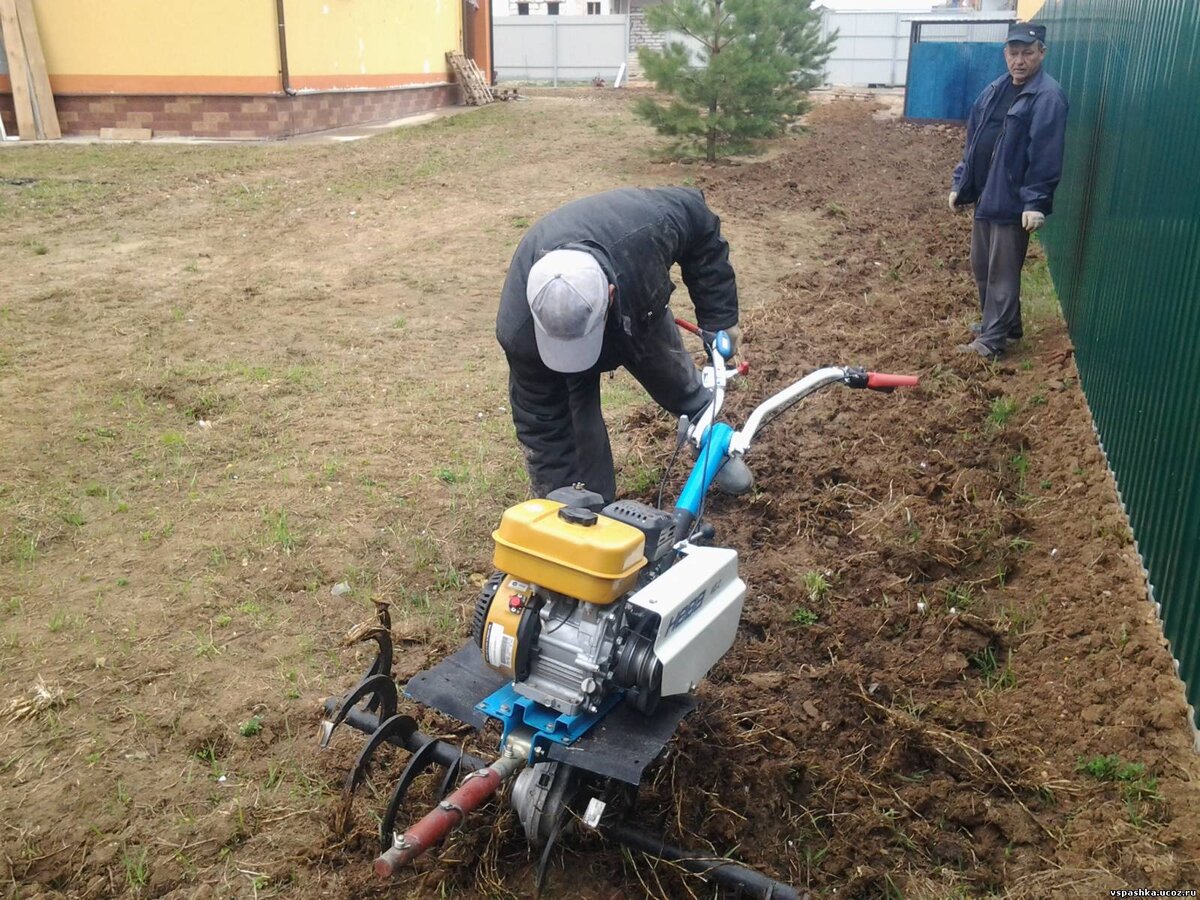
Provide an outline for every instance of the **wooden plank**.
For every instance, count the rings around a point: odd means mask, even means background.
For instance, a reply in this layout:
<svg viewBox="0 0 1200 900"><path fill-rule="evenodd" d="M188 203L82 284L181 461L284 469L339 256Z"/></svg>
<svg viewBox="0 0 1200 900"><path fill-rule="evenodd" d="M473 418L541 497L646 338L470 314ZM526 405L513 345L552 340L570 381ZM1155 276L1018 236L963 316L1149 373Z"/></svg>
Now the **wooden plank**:
<svg viewBox="0 0 1200 900"><path fill-rule="evenodd" d="M100 138L103 140L152 140L152 130L147 128L127 127L104 127L100 129Z"/></svg>
<svg viewBox="0 0 1200 900"><path fill-rule="evenodd" d="M463 92L465 102L469 105L479 106L491 102L494 98L481 73L472 61L455 51L446 51L446 57L452 67Z"/></svg>
<svg viewBox="0 0 1200 900"><path fill-rule="evenodd" d="M51 140L61 139L62 134L57 114L32 0L16 0L17 16L24 43L24 48L32 86L36 120L39 126L39 137Z"/></svg>
<svg viewBox="0 0 1200 900"><path fill-rule="evenodd" d="M484 96L489 102L495 99L494 94L488 79L473 58L466 57L467 64L476 78Z"/></svg>
<svg viewBox="0 0 1200 900"><path fill-rule="evenodd" d="M0 0L0 27L2 31L8 65L19 136L23 140L32 140L36 138L36 127L29 85L29 76L16 7L15 0Z"/></svg>

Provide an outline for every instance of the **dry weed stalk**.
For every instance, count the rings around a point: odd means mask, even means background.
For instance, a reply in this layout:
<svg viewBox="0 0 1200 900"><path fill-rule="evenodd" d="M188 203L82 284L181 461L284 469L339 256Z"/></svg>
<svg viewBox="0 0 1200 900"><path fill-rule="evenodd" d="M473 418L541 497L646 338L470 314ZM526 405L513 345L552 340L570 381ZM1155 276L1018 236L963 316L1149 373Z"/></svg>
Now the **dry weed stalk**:
<svg viewBox="0 0 1200 900"><path fill-rule="evenodd" d="M966 770L973 775L987 778L991 777L1002 786L1029 817L1052 841L1058 842L1058 837L1036 817L1020 796L1010 779L1026 790L1034 790L1016 780L1018 776L1009 773L1008 779L985 752L974 746L960 735L921 721L904 711L884 706L872 699L860 685L857 695L867 705L882 712L889 722L904 731L923 736L932 750L955 767Z"/></svg>
<svg viewBox="0 0 1200 900"><path fill-rule="evenodd" d="M68 701L62 688L48 686L40 674L30 689L32 696L28 698L19 698L10 702L5 708L3 713L9 725L24 719L38 715L47 710L65 706Z"/></svg>

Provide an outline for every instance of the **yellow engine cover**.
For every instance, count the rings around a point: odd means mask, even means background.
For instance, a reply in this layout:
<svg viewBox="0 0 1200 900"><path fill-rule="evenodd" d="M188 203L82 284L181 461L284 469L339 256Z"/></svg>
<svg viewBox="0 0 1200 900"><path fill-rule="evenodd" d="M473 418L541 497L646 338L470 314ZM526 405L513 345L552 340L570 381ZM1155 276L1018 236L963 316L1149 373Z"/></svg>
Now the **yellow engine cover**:
<svg viewBox="0 0 1200 900"><path fill-rule="evenodd" d="M515 505L504 512L499 528L492 533L495 543L494 564L497 569L519 579L580 600L602 605L611 603L632 588L638 572L645 564L643 533L636 528L598 514L594 524L584 525L565 521L557 514L564 504L538 498Z"/></svg>

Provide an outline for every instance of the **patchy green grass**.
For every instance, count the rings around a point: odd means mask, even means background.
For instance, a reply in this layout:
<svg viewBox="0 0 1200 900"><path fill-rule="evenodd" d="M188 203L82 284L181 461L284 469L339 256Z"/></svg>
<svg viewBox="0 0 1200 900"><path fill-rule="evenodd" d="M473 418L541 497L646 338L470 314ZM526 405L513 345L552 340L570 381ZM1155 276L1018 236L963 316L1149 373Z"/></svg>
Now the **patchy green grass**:
<svg viewBox="0 0 1200 900"><path fill-rule="evenodd" d="M150 872L147 849L143 848L134 849L126 848L122 853L122 862L127 886L132 890L138 892L149 884Z"/></svg>
<svg viewBox="0 0 1200 900"><path fill-rule="evenodd" d="M812 602L818 603L824 600L830 591L830 584L826 573L814 570L805 572L802 577L802 584L807 595Z"/></svg>
<svg viewBox="0 0 1200 900"><path fill-rule="evenodd" d="M1028 259L1022 271L1021 298L1023 318L1039 327L1061 320L1063 315L1059 299L1053 283L1047 259L1043 253L1034 258ZM1034 241L1040 240L1035 237Z"/></svg>
<svg viewBox="0 0 1200 900"><path fill-rule="evenodd" d="M469 473L465 467L451 466L441 466L435 470L435 477L440 481L446 484L451 485L465 483L469 478Z"/></svg>
<svg viewBox="0 0 1200 900"><path fill-rule="evenodd" d="M297 539L289 523L288 514L285 510L280 509L265 512L263 516L267 529L267 542L288 554L292 553L297 545Z"/></svg>
<svg viewBox="0 0 1200 900"><path fill-rule="evenodd" d="M976 669L983 678L988 689L997 690L1007 690L1015 687L1017 682L1011 666L1011 653L1007 655L1002 666L997 656L995 649L989 646L977 654L968 655L968 662L971 668Z"/></svg>
<svg viewBox="0 0 1200 900"><path fill-rule="evenodd" d="M1015 398L1007 396L994 397L990 404L987 419L989 424L998 429L1002 428L1009 422L1019 409L1020 404Z"/></svg>
<svg viewBox="0 0 1200 900"><path fill-rule="evenodd" d="M1130 823L1136 828L1141 828L1149 822L1161 819L1164 798L1160 791L1157 776L1148 773L1145 764L1126 762L1117 753L1077 759L1076 772L1084 774L1100 782L1118 785Z"/></svg>
<svg viewBox="0 0 1200 900"><path fill-rule="evenodd" d="M818 615L804 606L794 611L791 617L791 621L796 624L807 627L817 623L819 619Z"/></svg>

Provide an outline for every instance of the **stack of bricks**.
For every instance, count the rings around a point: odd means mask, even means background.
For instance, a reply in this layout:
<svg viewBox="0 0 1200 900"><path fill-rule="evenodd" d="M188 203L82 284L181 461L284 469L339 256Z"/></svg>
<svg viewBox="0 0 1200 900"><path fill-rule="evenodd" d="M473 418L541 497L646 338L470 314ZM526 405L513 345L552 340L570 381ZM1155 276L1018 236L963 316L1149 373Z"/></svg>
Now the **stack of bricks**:
<svg viewBox="0 0 1200 900"><path fill-rule="evenodd" d="M276 139L309 132L392 119L458 103L461 89L455 84L444 84L391 90L335 91L282 95L55 95L55 100L63 134L98 135L102 128L149 128L158 137L184 136L233 139ZM12 127L14 119L11 94L0 94L0 111L7 129Z"/></svg>

